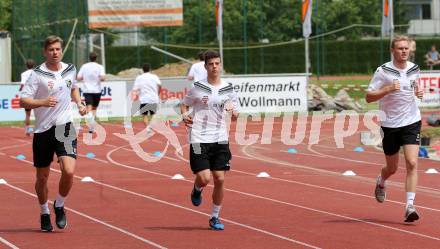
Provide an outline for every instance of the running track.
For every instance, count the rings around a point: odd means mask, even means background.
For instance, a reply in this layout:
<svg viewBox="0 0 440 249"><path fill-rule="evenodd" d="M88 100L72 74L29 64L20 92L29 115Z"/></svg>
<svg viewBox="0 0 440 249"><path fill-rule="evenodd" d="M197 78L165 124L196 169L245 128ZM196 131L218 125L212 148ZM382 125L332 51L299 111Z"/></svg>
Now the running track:
<svg viewBox="0 0 440 249"><path fill-rule="evenodd" d="M438 174L424 174L427 168L439 168L439 162L423 158L419 162L419 184L416 203L422 219L410 225L403 222L405 195L403 185L406 168L402 159L399 171L388 183L388 200L382 204L377 203L372 195L375 179L384 161L382 152L374 148L364 147L367 151L360 153L352 152L359 144L359 133L345 139L345 147L337 149L333 137L333 121L328 121L322 126L319 143L312 145L307 144L310 128L307 123L306 142L296 146L286 146L280 140L281 120L275 120L271 144L237 145L231 132L232 170L227 174L225 199L221 214L225 227L224 231L212 231L207 228L211 205L210 197L212 186L206 188L203 195L204 201L200 207L193 207L189 199L192 183L192 175L189 169L186 133L184 126L173 127L184 149L184 155L178 155L170 145L165 156L155 163L145 162L138 157L128 143L112 133L125 133L121 124L105 124L106 136L105 144L99 145L84 145L81 133L79 140L79 157L73 189L66 202L69 225L66 230L56 230L52 233L39 232L39 207L34 191L34 172L32 164L31 138L24 137L22 127L1 127L0 154L1 165L0 178L8 182L0 186L0 248L253 248L440 248L440 187ZM166 139L158 133L140 145L147 152L162 151ZM57 164L53 163L50 181L50 199L54 199L60 174ZM262 134L262 122L249 122L246 133ZM346 169L356 172L357 176L341 176ZM271 178L256 178L259 172L268 172ZM84 176L91 176L96 182L80 182ZM182 174L185 180L171 180L174 174ZM286 153L289 147L294 147L298 152L294 154ZM133 127L138 133L143 127L137 122ZM90 152L94 153L96 158L88 158L84 155ZM17 154L23 154L27 159L21 160L16 159Z"/></svg>

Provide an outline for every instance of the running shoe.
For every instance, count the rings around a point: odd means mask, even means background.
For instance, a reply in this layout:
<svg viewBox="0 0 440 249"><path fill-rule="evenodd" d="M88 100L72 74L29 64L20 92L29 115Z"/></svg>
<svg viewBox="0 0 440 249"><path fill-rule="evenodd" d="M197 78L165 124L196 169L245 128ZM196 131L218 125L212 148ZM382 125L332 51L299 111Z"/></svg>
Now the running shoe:
<svg viewBox="0 0 440 249"><path fill-rule="evenodd" d="M380 186L379 181L379 177L378 177L375 189L375 196L376 200L380 203L383 203L385 201L386 197L386 191L385 186Z"/></svg>
<svg viewBox="0 0 440 249"><path fill-rule="evenodd" d="M50 214L41 214L40 218L41 230L41 231L45 232L49 232L53 231L53 228L51 224Z"/></svg>
<svg viewBox="0 0 440 249"><path fill-rule="evenodd" d="M405 222L413 222L419 219L419 216L414 206L413 205L409 205L406 207L405 218Z"/></svg>
<svg viewBox="0 0 440 249"><path fill-rule="evenodd" d="M211 219L209 221L209 225L211 229L216 230L224 230L224 226L221 222L219 218L215 217L211 217Z"/></svg>
<svg viewBox="0 0 440 249"><path fill-rule="evenodd" d="M191 200L193 205L195 206L199 206L201 204L202 200L202 194L201 196L202 191L200 191L196 190L195 186L194 186L192 191L191 194Z"/></svg>
<svg viewBox="0 0 440 249"><path fill-rule="evenodd" d="M67 225L67 221L64 209L64 206L60 207L56 207L55 204L56 201L55 200L53 208L54 206L54 208L56 219L56 224L59 229L64 229Z"/></svg>

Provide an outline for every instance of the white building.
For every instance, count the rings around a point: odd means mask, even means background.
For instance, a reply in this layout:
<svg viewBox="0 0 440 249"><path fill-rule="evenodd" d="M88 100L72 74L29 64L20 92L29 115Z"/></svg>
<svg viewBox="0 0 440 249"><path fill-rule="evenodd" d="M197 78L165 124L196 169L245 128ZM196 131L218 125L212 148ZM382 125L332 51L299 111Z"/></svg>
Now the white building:
<svg viewBox="0 0 440 249"><path fill-rule="evenodd" d="M408 34L413 35L422 35L427 36L440 35L440 0L403 0L404 3L409 6L408 15L410 19L410 26L408 30Z"/></svg>

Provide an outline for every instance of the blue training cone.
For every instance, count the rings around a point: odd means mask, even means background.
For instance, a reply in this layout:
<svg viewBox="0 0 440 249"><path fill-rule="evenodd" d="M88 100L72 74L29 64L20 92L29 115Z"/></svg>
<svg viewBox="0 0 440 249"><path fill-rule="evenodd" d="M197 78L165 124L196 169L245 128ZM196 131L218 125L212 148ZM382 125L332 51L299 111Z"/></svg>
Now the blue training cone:
<svg viewBox="0 0 440 249"><path fill-rule="evenodd" d="M176 122L172 122L171 125L173 127L177 127L180 125Z"/></svg>
<svg viewBox="0 0 440 249"><path fill-rule="evenodd" d="M361 147L357 147L353 150L356 152L364 152L364 149Z"/></svg>
<svg viewBox="0 0 440 249"><path fill-rule="evenodd" d="M289 153L297 153L297 150L293 148L290 148L286 151Z"/></svg>
<svg viewBox="0 0 440 249"><path fill-rule="evenodd" d="M159 157L163 154L161 152L157 151L153 153L153 156Z"/></svg>
<svg viewBox="0 0 440 249"><path fill-rule="evenodd" d="M20 154L16 156L16 159L21 160L23 160L27 158L22 154Z"/></svg>
<svg viewBox="0 0 440 249"><path fill-rule="evenodd" d="M86 157L89 158L94 158L95 156L95 154L91 152L90 152L86 154Z"/></svg>

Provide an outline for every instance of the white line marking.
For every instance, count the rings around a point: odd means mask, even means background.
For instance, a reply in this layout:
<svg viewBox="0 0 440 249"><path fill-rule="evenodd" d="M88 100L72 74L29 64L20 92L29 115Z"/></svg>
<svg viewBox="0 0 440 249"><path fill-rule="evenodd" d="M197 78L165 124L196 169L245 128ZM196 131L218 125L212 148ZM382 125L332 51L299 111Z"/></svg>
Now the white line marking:
<svg viewBox="0 0 440 249"><path fill-rule="evenodd" d="M160 249L165 249L167 248L163 246L151 241L144 238L133 233L128 232L128 231L118 227L112 225L81 212L70 208L65 207L65 209L71 212L81 216L88 219L105 226L115 230L124 234L128 236L132 237L145 243ZM36 195L18 187L14 186L10 184L7 184L7 186L20 192L26 194L35 198L39 198ZM50 203L54 203L51 200Z"/></svg>
<svg viewBox="0 0 440 249"><path fill-rule="evenodd" d="M101 159L95 157L91 158L86 155L82 154L78 154L78 156L92 160L95 160L106 164L110 163L108 161Z"/></svg>
<svg viewBox="0 0 440 249"><path fill-rule="evenodd" d="M5 239L1 237L0 238L0 242L1 242L9 247L13 249L18 249L20 248L16 246L10 242Z"/></svg>

